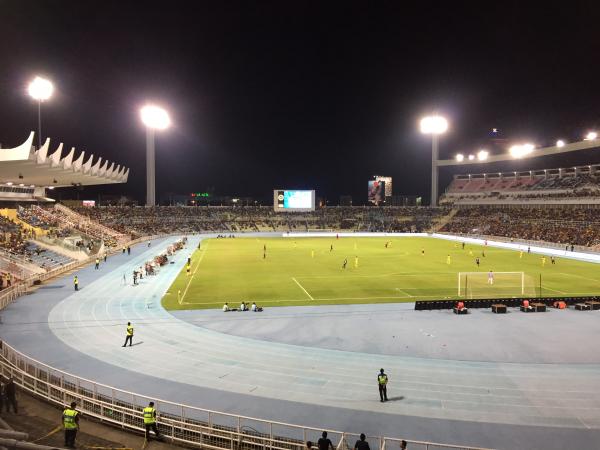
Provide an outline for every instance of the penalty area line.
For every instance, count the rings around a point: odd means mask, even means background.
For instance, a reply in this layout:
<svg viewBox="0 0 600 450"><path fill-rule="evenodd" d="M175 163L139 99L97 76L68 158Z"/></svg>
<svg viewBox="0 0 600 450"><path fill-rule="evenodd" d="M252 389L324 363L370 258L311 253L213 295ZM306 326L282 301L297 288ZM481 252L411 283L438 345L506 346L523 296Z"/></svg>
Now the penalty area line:
<svg viewBox="0 0 600 450"><path fill-rule="evenodd" d="M312 300L314 300L314 299L309 293L296 279L297 278L292 277L292 279L308 297Z"/></svg>

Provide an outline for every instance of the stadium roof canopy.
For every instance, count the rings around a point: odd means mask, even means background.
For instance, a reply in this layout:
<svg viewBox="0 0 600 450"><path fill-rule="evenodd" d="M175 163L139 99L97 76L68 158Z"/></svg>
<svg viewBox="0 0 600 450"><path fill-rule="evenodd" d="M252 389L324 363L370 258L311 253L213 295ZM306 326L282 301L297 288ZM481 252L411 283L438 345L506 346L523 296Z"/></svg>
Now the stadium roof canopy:
<svg viewBox="0 0 600 450"><path fill-rule="evenodd" d="M63 143L49 156L50 141L49 137L40 149L36 150L32 145L35 132L31 132L27 140L19 146L14 148L0 148L0 184L21 185L35 187L66 187L76 185L92 185L126 183L130 170L100 158L93 162L94 154L90 155L84 162L86 152L81 152L76 160L74 157L76 148L71 148L70 152L63 157Z"/></svg>

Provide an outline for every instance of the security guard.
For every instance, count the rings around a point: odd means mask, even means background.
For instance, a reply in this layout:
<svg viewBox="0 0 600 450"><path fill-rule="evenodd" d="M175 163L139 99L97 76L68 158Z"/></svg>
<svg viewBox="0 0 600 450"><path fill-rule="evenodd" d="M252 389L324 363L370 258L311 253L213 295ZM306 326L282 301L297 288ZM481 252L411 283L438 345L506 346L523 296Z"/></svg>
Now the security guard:
<svg viewBox="0 0 600 450"><path fill-rule="evenodd" d="M75 448L75 443L76 435L78 430L79 418L79 414L76 410L76 402L72 402L63 412L63 424L65 432L65 447Z"/></svg>
<svg viewBox="0 0 600 450"><path fill-rule="evenodd" d="M145 437L148 442L150 439L150 430L154 431L156 438L158 439L161 437L156 425L156 411L154 407L154 402L150 402L149 406L143 409L143 416L145 428Z"/></svg>
<svg viewBox="0 0 600 450"><path fill-rule="evenodd" d="M125 342L122 347L124 347L128 344L126 343L129 342L129 346L132 346L132 340L134 333L134 329L130 322L128 322L126 330L126 338Z"/></svg>
<svg viewBox="0 0 600 450"><path fill-rule="evenodd" d="M75 291L78 291L78 279L77 275L75 276L74 277L74 281L73 279L74 287Z"/></svg>
<svg viewBox="0 0 600 450"><path fill-rule="evenodd" d="M387 388L388 378L386 374L385 375L384 370L385 369L381 368L377 378L378 380L378 385L379 389L380 399L381 402L388 401L387 394Z"/></svg>
<svg viewBox="0 0 600 450"><path fill-rule="evenodd" d="M98 270L99 269L100 259L97 257L96 256L95 263L95 270Z"/></svg>

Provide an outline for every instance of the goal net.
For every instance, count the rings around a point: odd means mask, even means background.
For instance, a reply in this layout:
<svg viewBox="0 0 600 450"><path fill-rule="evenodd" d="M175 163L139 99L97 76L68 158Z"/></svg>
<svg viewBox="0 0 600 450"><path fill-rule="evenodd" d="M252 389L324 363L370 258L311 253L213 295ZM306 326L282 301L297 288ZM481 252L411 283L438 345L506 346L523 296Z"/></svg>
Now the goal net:
<svg viewBox="0 0 600 450"><path fill-rule="evenodd" d="M535 285L532 277L527 275L523 272L485 272L458 272L458 296L466 298L484 298L507 297L515 297L519 296L536 297Z"/></svg>

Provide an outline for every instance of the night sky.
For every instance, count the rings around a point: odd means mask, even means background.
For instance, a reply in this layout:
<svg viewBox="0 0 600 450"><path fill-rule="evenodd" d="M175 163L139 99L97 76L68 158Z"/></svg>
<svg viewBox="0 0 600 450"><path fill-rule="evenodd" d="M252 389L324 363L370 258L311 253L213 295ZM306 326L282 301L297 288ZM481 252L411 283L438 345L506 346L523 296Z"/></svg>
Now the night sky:
<svg viewBox="0 0 600 450"><path fill-rule="evenodd" d="M0 1L0 141L4 147L18 146L37 125L37 106L26 94L26 83L38 73L53 80L57 93L43 108L43 135L132 168L128 183L102 190L145 198L145 133L137 111L148 100L168 108L175 126L157 137L157 197L160 193L202 191L212 186L217 194L270 198L273 188L308 188L336 203L342 194L351 194L356 204L366 202L366 181L376 173L394 178L394 193L429 196L430 140L418 132L419 117L434 111L447 116L452 127L441 143L441 157L490 147L490 129L498 127L505 144L525 139L544 146L558 139L577 140L589 129L600 129L600 9L597 2L540 3L510 2L418 2L248 1L142 2L126 1ZM494 171L600 161L597 153L590 151L575 158L494 166ZM442 178L446 183L453 171L444 170ZM90 196L98 190L85 188ZM486 171L481 165L472 171Z"/></svg>

